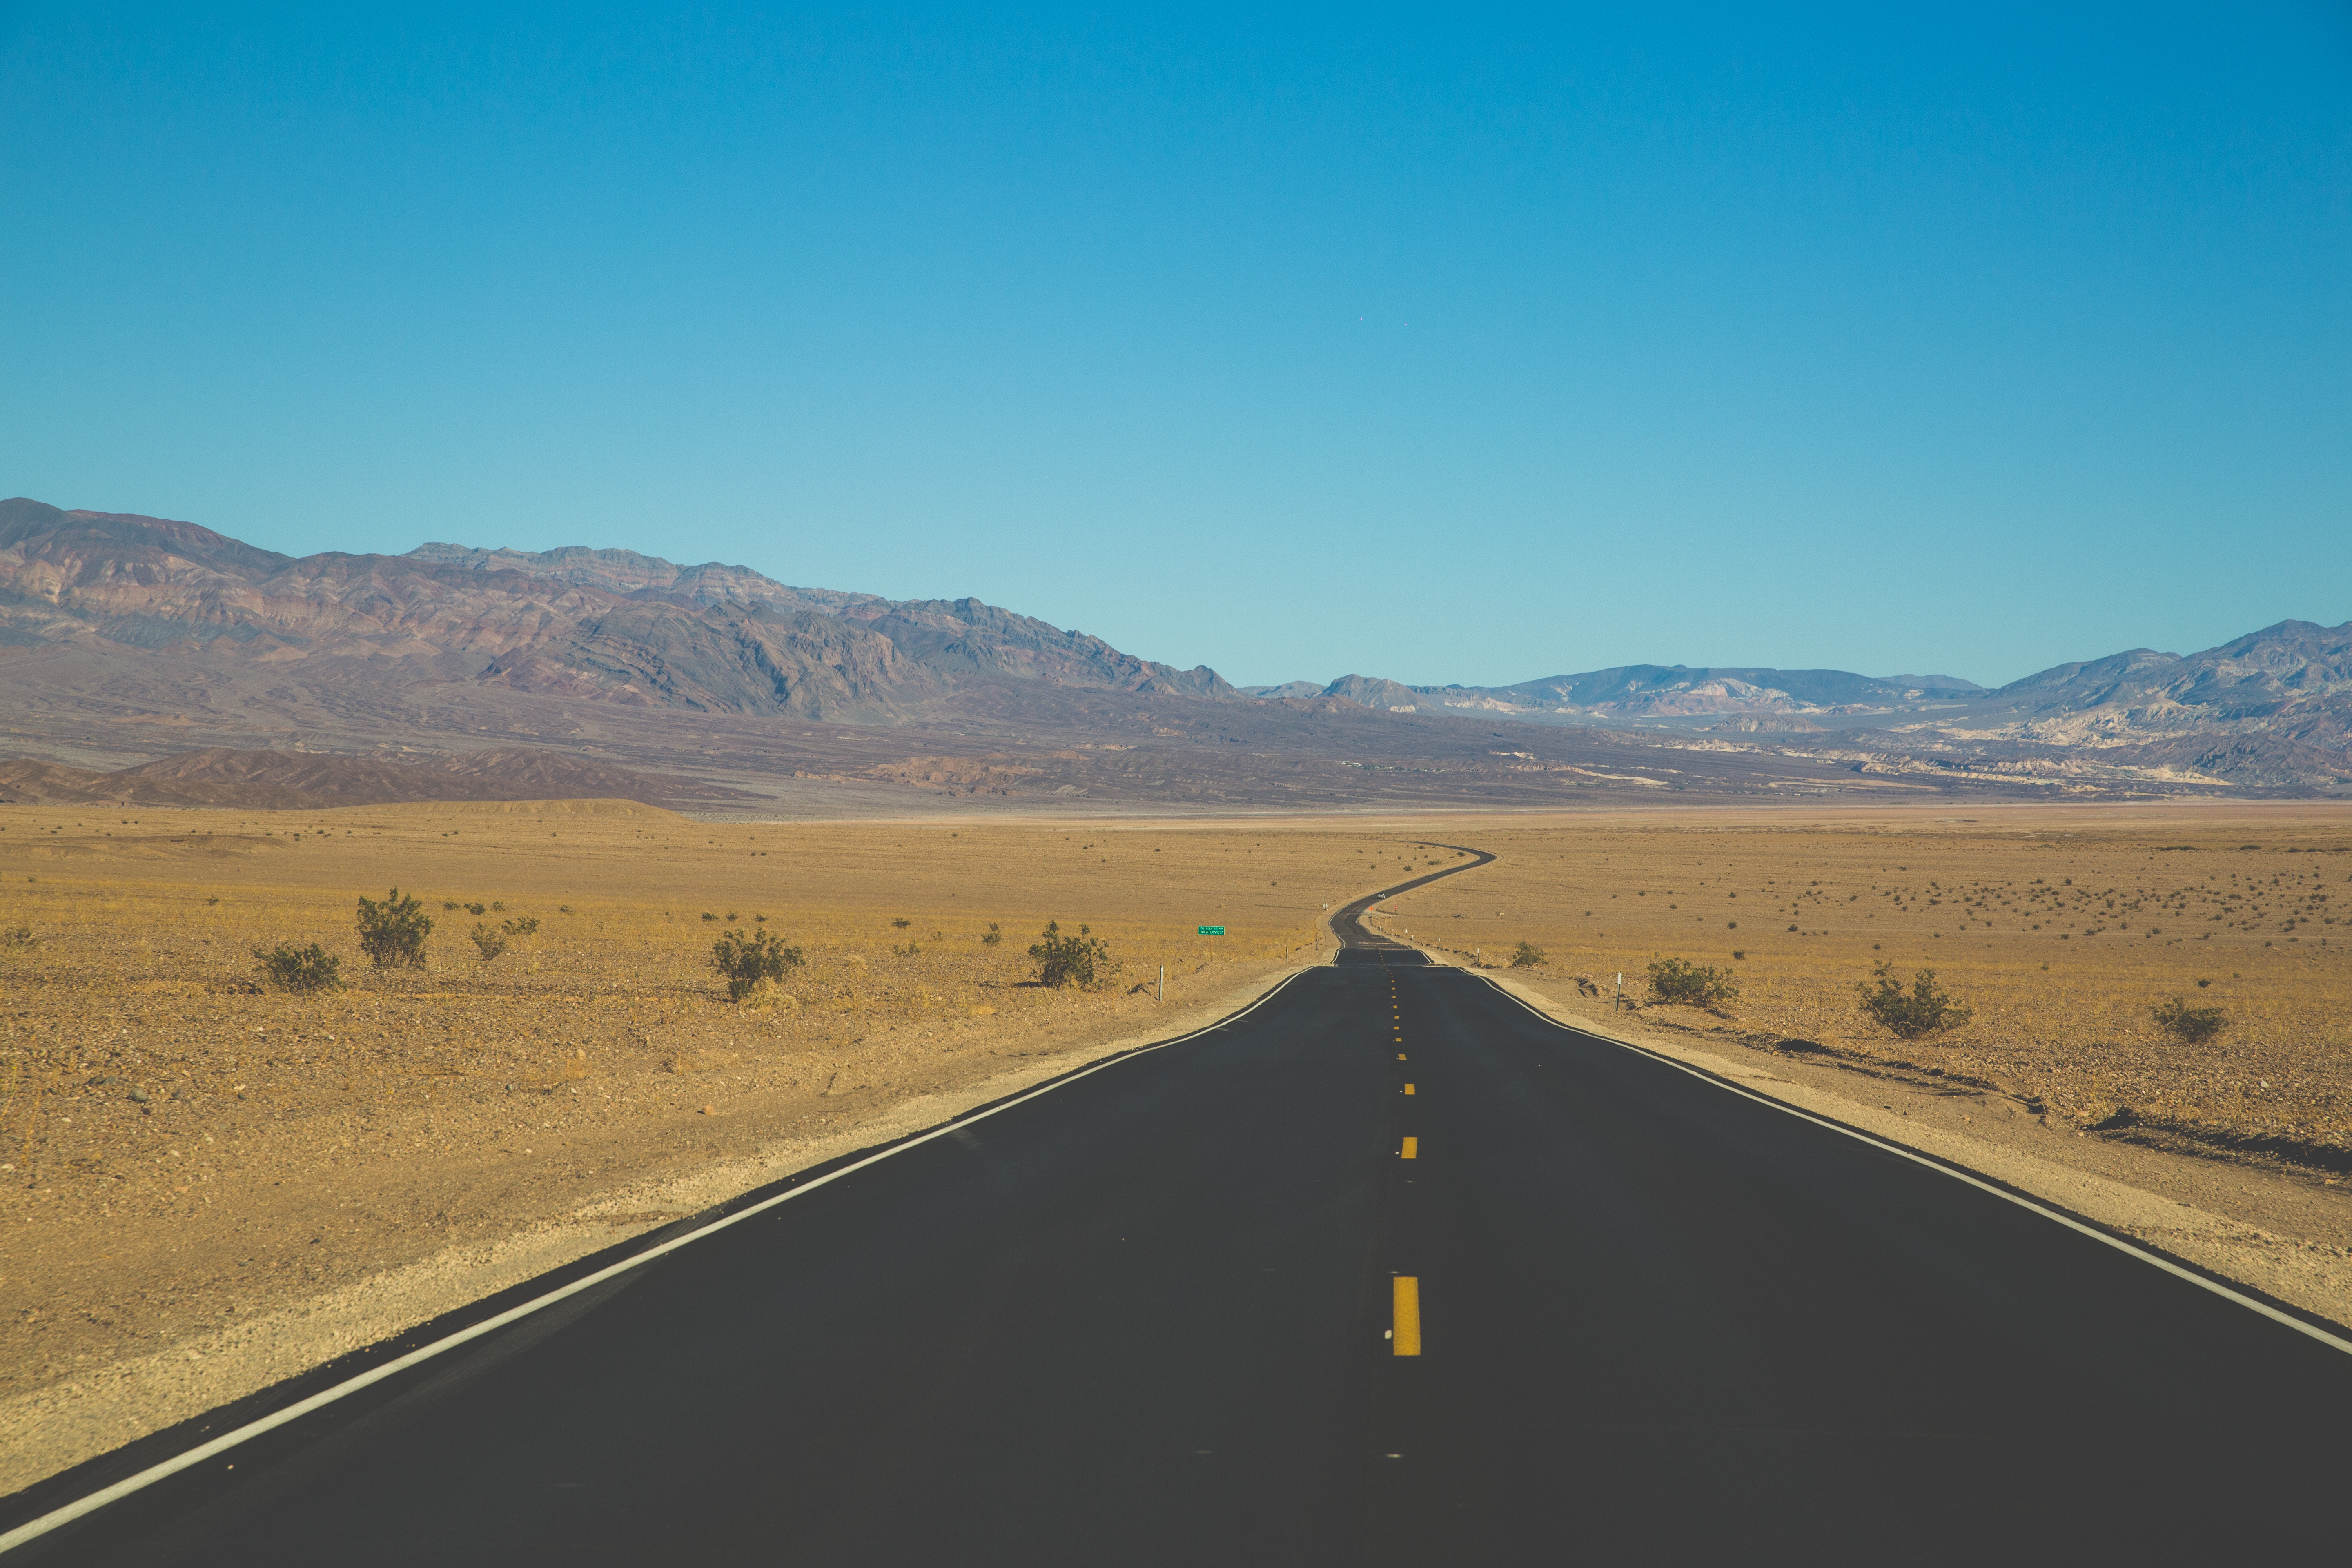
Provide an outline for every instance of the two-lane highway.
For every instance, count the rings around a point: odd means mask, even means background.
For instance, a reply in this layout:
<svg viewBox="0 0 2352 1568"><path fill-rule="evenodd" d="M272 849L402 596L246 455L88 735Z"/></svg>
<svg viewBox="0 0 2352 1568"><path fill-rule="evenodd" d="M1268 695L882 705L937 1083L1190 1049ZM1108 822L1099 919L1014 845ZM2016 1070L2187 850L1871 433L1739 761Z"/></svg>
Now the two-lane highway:
<svg viewBox="0 0 2352 1568"><path fill-rule="evenodd" d="M1385 943L1352 946L1221 1029L1102 1067L818 1184L219 1452L33 1539L14 1560L88 1563L1454 1563L2040 1558L2065 1551L2251 1550L2318 1531L2336 1556L2352 1356L2336 1343L1949 1172L1538 1016L1485 981ZM117 1460L22 1499L12 1524L123 1473Z"/></svg>

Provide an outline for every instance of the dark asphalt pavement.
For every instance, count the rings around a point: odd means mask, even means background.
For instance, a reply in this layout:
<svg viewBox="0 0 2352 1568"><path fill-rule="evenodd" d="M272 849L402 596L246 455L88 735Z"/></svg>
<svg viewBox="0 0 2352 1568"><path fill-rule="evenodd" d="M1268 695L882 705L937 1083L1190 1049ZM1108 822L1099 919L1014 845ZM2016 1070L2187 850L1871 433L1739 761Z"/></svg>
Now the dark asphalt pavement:
<svg viewBox="0 0 2352 1568"><path fill-rule="evenodd" d="M1392 948L1354 947L1223 1029L1121 1061L782 1203L219 1455L33 1541L11 1563L1256 1563L2076 1560L2225 1552L2341 1562L2352 1539L2344 1496L2352 1355L2001 1197L1633 1050L1554 1026L1482 980ZM1423 1353L1392 1354L1397 1277L1418 1282ZM123 1473L100 1462L40 1490L42 1508Z"/></svg>

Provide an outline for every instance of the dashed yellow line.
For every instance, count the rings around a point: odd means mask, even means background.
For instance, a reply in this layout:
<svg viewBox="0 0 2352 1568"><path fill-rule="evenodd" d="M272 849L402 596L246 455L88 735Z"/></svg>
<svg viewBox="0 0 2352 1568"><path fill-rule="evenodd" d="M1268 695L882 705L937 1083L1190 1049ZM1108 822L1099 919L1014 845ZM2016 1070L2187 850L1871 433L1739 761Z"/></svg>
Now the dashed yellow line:
<svg viewBox="0 0 2352 1568"><path fill-rule="evenodd" d="M1408 1096L1415 1095L1415 1086L1409 1082L1403 1085L1402 1092Z"/></svg>
<svg viewBox="0 0 2352 1568"><path fill-rule="evenodd" d="M1392 1353L1398 1356L1419 1356L1422 1352L1422 1337L1418 1280L1415 1277L1396 1277L1392 1281Z"/></svg>
<svg viewBox="0 0 2352 1568"><path fill-rule="evenodd" d="M1400 1157L1406 1160L1417 1160L1417 1138L1413 1136L1404 1136Z"/></svg>

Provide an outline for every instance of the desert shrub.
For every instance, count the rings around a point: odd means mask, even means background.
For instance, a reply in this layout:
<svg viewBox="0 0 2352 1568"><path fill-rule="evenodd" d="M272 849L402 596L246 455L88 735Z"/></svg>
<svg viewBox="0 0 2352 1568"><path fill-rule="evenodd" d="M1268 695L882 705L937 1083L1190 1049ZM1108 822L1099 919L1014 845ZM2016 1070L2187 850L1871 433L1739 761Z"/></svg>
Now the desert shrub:
<svg viewBox="0 0 2352 1568"><path fill-rule="evenodd" d="M509 938L523 939L536 935L541 925L537 917L519 916L501 922L500 928Z"/></svg>
<svg viewBox="0 0 2352 1568"><path fill-rule="evenodd" d="M894 918L891 922L894 929L903 930L908 927L911 922L906 918Z"/></svg>
<svg viewBox="0 0 2352 1568"><path fill-rule="evenodd" d="M0 932L0 953L14 954L29 953L38 947L38 939L28 926L17 926Z"/></svg>
<svg viewBox="0 0 2352 1568"><path fill-rule="evenodd" d="M919 944L910 942L902 946L894 944L892 951L897 956L908 957L917 955L920 951Z"/></svg>
<svg viewBox="0 0 2352 1568"><path fill-rule="evenodd" d="M1877 985L1858 984L1862 1011L1902 1039L1911 1040L1968 1022L1972 1011L1939 989L1932 968L1916 971L1912 990L1907 994L1893 974L1891 963L1882 962L1872 972Z"/></svg>
<svg viewBox="0 0 2352 1568"><path fill-rule="evenodd" d="M700 918L705 922L716 922L719 917L714 912L709 911L703 911Z"/></svg>
<svg viewBox="0 0 2352 1568"><path fill-rule="evenodd" d="M775 933L761 931L755 934L729 930L719 938L713 948L713 967L727 980L730 999L741 1003L761 981L781 982L787 970L801 966L804 960L801 948L788 945Z"/></svg>
<svg viewBox="0 0 2352 1568"><path fill-rule="evenodd" d="M457 900L444 900L441 904L445 911L457 911L462 907Z"/></svg>
<svg viewBox="0 0 2352 1568"><path fill-rule="evenodd" d="M2216 1007L2193 1007L2187 1005L2182 998L2176 996L2151 1008L2151 1016L2159 1028L2176 1041L2186 1044L2199 1044L2209 1040L2226 1027L2227 1020L2222 1009Z"/></svg>
<svg viewBox="0 0 2352 1568"><path fill-rule="evenodd" d="M1090 987L1107 976L1111 967L1107 942L1090 937L1089 927L1082 924L1077 936L1060 935L1057 922L1049 922L1039 942L1028 948L1028 956L1037 963L1036 984L1055 989L1066 986Z"/></svg>
<svg viewBox="0 0 2352 1568"><path fill-rule="evenodd" d="M266 980L286 991L303 994L344 989L340 974L340 959L315 943L304 949L282 944L272 950L254 949L253 953Z"/></svg>
<svg viewBox="0 0 2352 1568"><path fill-rule="evenodd" d="M466 902L462 907L467 912L478 917L487 912L485 905L478 901Z"/></svg>
<svg viewBox="0 0 2352 1568"><path fill-rule="evenodd" d="M362 950L376 967L425 967L425 942L435 923L415 897L403 897L395 886L383 901L359 898L357 925Z"/></svg>
<svg viewBox="0 0 2352 1568"><path fill-rule="evenodd" d="M988 930L981 939L983 944L992 946L1000 944L1003 939L1001 930L996 922L991 922Z"/></svg>
<svg viewBox="0 0 2352 1568"><path fill-rule="evenodd" d="M1700 966L1676 956L1657 960L1648 966L1648 979L1655 1002L1711 1008L1738 997L1739 990L1729 973L1708 966Z"/></svg>
<svg viewBox="0 0 2352 1568"><path fill-rule="evenodd" d="M485 963L493 961L506 951L509 941L507 932L499 926L481 921L472 929L471 939L479 951Z"/></svg>
<svg viewBox="0 0 2352 1568"><path fill-rule="evenodd" d="M1524 940L1518 942L1510 961L1510 966L1516 968L1529 968L1540 966L1546 962L1546 954L1542 949Z"/></svg>

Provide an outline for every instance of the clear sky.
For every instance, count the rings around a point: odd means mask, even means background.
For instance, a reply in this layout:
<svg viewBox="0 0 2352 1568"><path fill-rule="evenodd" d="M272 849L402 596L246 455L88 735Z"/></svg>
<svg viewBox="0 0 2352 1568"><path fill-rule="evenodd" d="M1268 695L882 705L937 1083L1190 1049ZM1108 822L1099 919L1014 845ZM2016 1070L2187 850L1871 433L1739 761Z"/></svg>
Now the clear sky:
<svg viewBox="0 0 2352 1568"><path fill-rule="evenodd" d="M2352 619L2352 11L2340 5L1781 8L1171 10L1157 19L1003 6L867 15L635 6L129 6L0 3L0 494L190 519L277 550L405 550L421 542L614 545L899 597L972 595L1246 683L1360 673L1483 684L1636 661L1948 672L1991 683L2136 645L2191 651L2284 618Z"/></svg>

